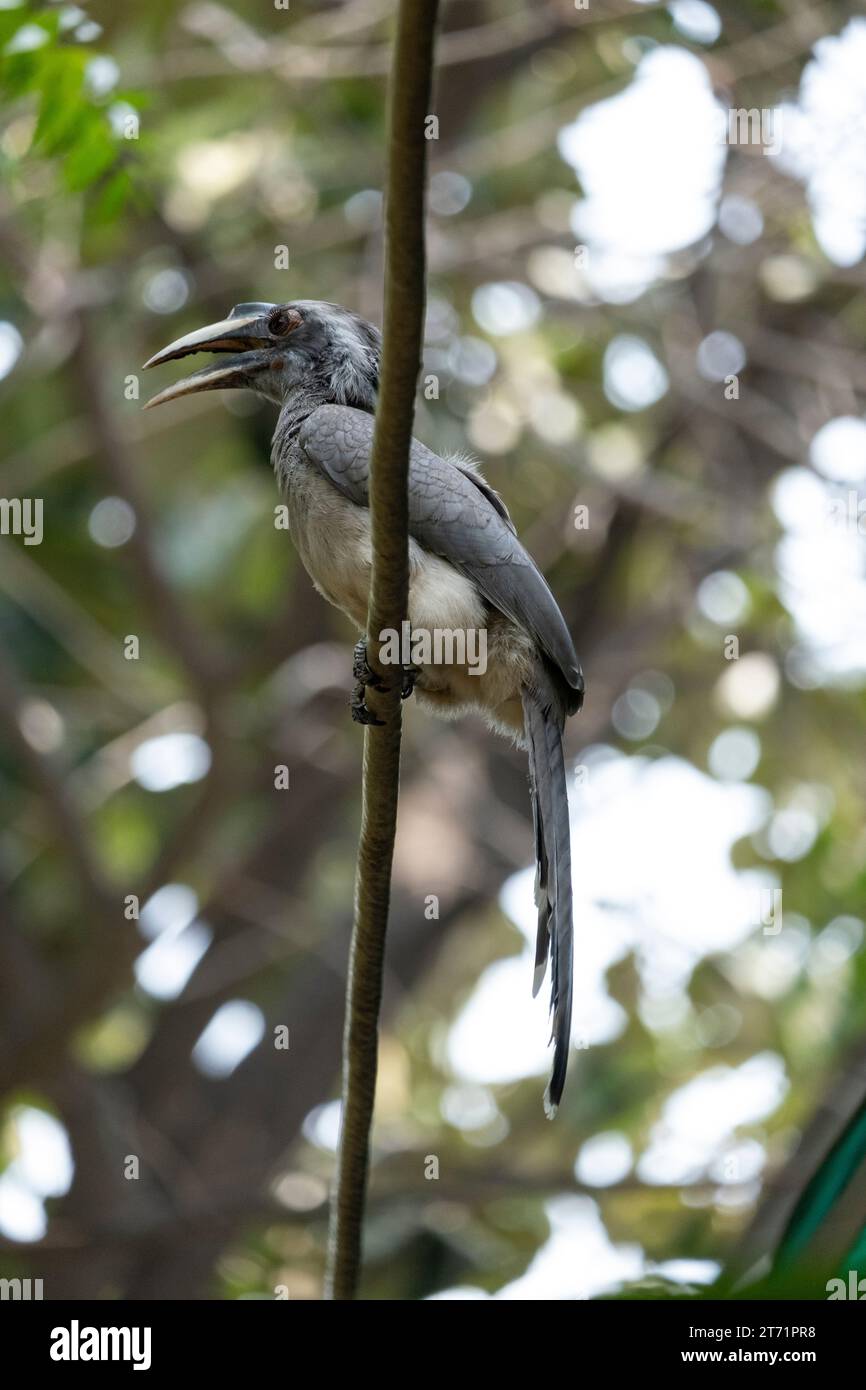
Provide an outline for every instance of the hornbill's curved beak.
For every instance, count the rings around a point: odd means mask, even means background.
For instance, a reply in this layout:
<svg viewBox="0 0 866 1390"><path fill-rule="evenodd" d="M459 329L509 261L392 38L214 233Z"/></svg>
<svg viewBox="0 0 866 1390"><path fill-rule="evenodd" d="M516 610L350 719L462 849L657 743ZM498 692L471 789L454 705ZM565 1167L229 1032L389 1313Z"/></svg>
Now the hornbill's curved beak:
<svg viewBox="0 0 866 1390"><path fill-rule="evenodd" d="M236 306L227 318L194 331L176 340L150 358L144 365L145 369L200 352L233 352L237 354L219 362L215 362L168 387L145 403L146 409L189 394L206 390L252 386L256 371L267 364L270 355L266 350L275 346L274 336L268 329L268 318L276 306L265 303L249 303Z"/></svg>

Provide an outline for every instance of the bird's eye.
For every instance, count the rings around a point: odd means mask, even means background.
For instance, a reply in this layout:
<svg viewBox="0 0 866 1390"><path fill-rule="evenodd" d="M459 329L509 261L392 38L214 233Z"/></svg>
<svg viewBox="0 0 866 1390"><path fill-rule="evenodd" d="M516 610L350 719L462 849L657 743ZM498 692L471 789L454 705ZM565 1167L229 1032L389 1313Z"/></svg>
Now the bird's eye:
<svg viewBox="0 0 866 1390"><path fill-rule="evenodd" d="M280 307L271 312L268 321L269 331L275 336L284 337L299 325L301 318L297 311Z"/></svg>

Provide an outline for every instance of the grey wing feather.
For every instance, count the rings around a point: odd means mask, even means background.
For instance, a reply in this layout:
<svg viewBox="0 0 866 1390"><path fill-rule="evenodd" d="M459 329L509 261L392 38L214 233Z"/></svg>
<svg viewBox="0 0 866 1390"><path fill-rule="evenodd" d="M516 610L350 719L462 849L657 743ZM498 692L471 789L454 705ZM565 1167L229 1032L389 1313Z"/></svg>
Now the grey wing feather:
<svg viewBox="0 0 866 1390"><path fill-rule="evenodd" d="M453 457L442 460L458 468L487 499L504 521L512 533L516 534L516 529L505 504L501 496L483 477L474 461L463 457Z"/></svg>
<svg viewBox="0 0 866 1390"><path fill-rule="evenodd" d="M575 695L569 706L579 706L584 681L567 627L548 585L518 539L502 500L470 467L443 459L415 440L410 455L409 499L410 533L426 549L448 560L475 581L487 602L527 630L560 671ZM365 412L339 405L322 405L303 423L297 440L312 463L321 469L343 494L358 505L367 505L369 468L374 432L374 418Z"/></svg>

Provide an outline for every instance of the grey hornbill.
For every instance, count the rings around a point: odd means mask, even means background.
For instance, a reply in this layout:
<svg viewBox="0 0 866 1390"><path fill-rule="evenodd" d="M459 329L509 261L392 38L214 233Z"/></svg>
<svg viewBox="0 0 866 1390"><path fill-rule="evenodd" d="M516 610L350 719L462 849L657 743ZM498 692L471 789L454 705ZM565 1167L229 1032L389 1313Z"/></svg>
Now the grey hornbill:
<svg viewBox="0 0 866 1390"><path fill-rule="evenodd" d="M538 992L551 954L554 1061L544 1107L552 1117L561 1098L566 1073L572 1009L572 900L568 803L562 741L565 719L581 707L584 681L566 624L547 584L518 539L505 506L471 461L442 458L413 440L409 476L410 552L409 622L412 632L486 632L487 665L483 675L457 664L424 665L406 674L422 703L445 718L478 709L490 725L528 749L536 842L538 923L534 993ZM211 389L248 388L281 407L271 448L273 467L286 498L290 533L315 587L365 632L371 555L368 482L378 381L380 334L370 323L336 305L310 300L283 304L249 303L234 307L227 319L181 337L149 360L147 368L202 351L229 354L169 387L146 403L151 407L192 393ZM372 679L362 639L356 650L354 716L365 721L364 688Z"/></svg>

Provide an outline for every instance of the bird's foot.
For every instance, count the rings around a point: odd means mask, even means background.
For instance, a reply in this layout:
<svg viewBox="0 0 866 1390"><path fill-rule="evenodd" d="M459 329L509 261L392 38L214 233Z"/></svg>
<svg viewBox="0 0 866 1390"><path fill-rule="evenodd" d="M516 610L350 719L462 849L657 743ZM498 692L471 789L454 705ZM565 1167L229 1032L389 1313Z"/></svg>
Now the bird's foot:
<svg viewBox="0 0 866 1390"><path fill-rule="evenodd" d="M362 638L355 645L353 655L353 675L356 682L350 702L351 717L354 721L363 725L382 725L384 721L380 720L366 705L366 692L368 688L379 690L386 688L384 682L368 663L366 638Z"/></svg>
<svg viewBox="0 0 866 1390"><path fill-rule="evenodd" d="M353 675L357 683L363 687L368 687L378 690L385 689L385 683L375 670L370 666L367 656L367 638L361 638L355 645L353 653Z"/></svg>
<svg viewBox="0 0 866 1390"><path fill-rule="evenodd" d="M384 722L377 717L368 707L365 700L366 690L366 685L359 681L355 687L350 702L350 710L353 721L363 725L372 725L381 726Z"/></svg>

